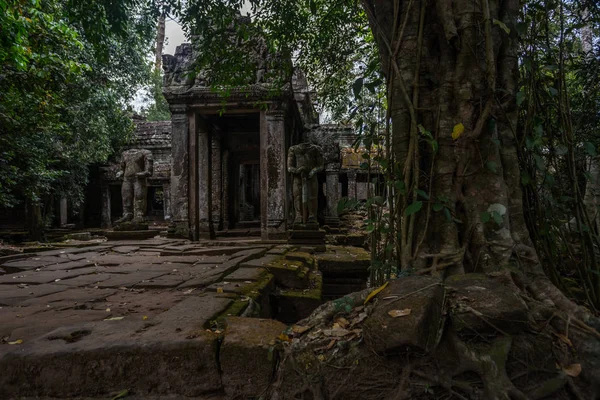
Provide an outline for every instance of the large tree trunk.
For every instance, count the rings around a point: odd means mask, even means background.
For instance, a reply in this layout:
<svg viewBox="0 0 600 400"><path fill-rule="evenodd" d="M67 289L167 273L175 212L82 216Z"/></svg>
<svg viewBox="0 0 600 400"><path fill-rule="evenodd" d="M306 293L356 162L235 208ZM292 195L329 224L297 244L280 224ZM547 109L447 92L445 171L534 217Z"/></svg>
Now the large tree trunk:
<svg viewBox="0 0 600 400"><path fill-rule="evenodd" d="M165 15L161 14L158 20L157 27L157 32L155 54L155 67L157 71L161 71L162 59L162 55L165 38Z"/></svg>
<svg viewBox="0 0 600 400"><path fill-rule="evenodd" d="M589 314L565 298L544 275L524 220L518 153L516 90L518 74L517 56L518 44L515 27L520 5L518 0L362 0L379 47L384 70L387 76L393 131L393 154L409 192L403 206L424 200L417 190L430 194L431 201L425 202L420 212L409 216L401 212L399 222L402 239L400 254L401 268L429 269L435 273L441 269L445 275L468 272L491 272L508 267L521 272L526 288L536 296L552 302L587 320ZM435 136L440 147L436 152L420 138L419 125ZM449 212L434 212L428 208L434 203L442 203ZM457 138L452 138L452 132L460 133L460 123L465 131Z"/></svg>

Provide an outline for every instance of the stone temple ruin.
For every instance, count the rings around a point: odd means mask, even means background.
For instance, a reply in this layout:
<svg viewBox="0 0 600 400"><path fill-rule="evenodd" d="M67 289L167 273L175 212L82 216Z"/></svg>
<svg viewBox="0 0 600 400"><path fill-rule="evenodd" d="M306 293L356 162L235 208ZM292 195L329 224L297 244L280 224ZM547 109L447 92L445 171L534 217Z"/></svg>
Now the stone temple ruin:
<svg viewBox="0 0 600 400"><path fill-rule="evenodd" d="M165 92L172 114L171 121L151 122L137 121L136 136L130 147L152 150L156 170L148 183L148 215L152 219L169 223L168 236L196 240L251 229L265 240L285 239L293 219L291 176L285 172L288 149L301 141L320 145L324 149L325 167L319 174L319 222L330 227L338 227L337 206L341 196L365 200L367 196L367 172L360 169L360 154L351 150L356 137L349 125L320 125L313 106L314 96L300 70L294 75L291 86L272 98L268 83L258 83L232 89L225 100L201 79L190 79L188 75L192 60L192 45L184 44L177 48L176 55L165 55ZM117 165L101 168L100 185L102 193L101 226L107 229L120 214L120 182L116 177Z"/></svg>

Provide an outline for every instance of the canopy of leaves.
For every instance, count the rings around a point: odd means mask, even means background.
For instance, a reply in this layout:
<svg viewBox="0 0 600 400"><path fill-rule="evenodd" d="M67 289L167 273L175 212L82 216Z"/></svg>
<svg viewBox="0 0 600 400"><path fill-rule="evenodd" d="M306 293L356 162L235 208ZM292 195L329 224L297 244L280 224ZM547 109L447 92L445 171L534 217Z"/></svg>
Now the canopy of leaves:
<svg viewBox="0 0 600 400"><path fill-rule="evenodd" d="M55 0L0 0L0 94L0 205L9 206L26 199L37 201L52 194L69 196L76 203L82 199L82 188L86 182L89 163L103 162L127 139L133 128L127 105L137 88L149 79L150 71L147 56L153 36L154 23L147 12L139 6L126 7L127 18L116 17L110 8L104 8L100 2L86 2Z"/></svg>

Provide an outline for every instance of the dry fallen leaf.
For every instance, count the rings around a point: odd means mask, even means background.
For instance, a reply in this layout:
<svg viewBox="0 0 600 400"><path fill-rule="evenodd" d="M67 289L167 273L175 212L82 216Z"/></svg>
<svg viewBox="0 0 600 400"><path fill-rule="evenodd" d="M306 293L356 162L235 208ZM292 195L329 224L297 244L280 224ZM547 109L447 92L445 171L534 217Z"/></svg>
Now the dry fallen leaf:
<svg viewBox="0 0 600 400"><path fill-rule="evenodd" d="M108 308L104 311L109 312L112 310L109 308Z"/></svg>
<svg viewBox="0 0 600 400"><path fill-rule="evenodd" d="M348 320L342 317L339 317L336 322L339 326L343 328L347 328L349 324Z"/></svg>
<svg viewBox="0 0 600 400"><path fill-rule="evenodd" d="M296 325L295 324L292 328L293 333L299 335L309 330L310 328L311 327Z"/></svg>
<svg viewBox="0 0 600 400"><path fill-rule="evenodd" d="M224 293L224 291L222 287L218 287L217 289L217 293L221 293L220 294Z"/></svg>
<svg viewBox="0 0 600 400"><path fill-rule="evenodd" d="M572 364L568 367L564 367L563 370L567 375L571 377L575 377L579 376L582 371L582 369L581 364L576 363L578 364Z"/></svg>
<svg viewBox="0 0 600 400"><path fill-rule="evenodd" d="M104 319L106 321L121 320L125 317L121 316L119 317L115 317Z"/></svg>
<svg viewBox="0 0 600 400"><path fill-rule="evenodd" d="M23 343L23 340L22 339L18 339L18 340L12 342L8 342L9 345L19 345Z"/></svg>
<svg viewBox="0 0 600 400"><path fill-rule="evenodd" d="M393 318L394 318L406 316L410 314L411 313L411 309L404 309L402 310L391 310L387 313Z"/></svg>
<svg viewBox="0 0 600 400"><path fill-rule="evenodd" d="M573 345L569 338L566 336L562 334L558 333L552 333L562 341L571 347L573 347Z"/></svg>
<svg viewBox="0 0 600 400"><path fill-rule="evenodd" d="M146 320L148 319L148 316L142 316L144 317L141 319Z"/></svg>

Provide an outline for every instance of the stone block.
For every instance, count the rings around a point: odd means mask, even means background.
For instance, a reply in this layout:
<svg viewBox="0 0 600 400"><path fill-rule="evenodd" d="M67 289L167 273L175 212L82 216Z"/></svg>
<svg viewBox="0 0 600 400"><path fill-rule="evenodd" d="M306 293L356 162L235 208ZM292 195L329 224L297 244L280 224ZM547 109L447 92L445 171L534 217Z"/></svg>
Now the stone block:
<svg viewBox="0 0 600 400"><path fill-rule="evenodd" d="M280 334L286 329L286 325L278 321L253 318L230 317L226 319L227 327L223 344L220 349L219 358L222 371L222 381L226 395L230 398L258 398L264 394L272 378L277 361L277 353L274 348L275 341Z"/></svg>
<svg viewBox="0 0 600 400"><path fill-rule="evenodd" d="M0 398L41 397L75 398L86 397L108 398L109 394L127 389L139 396L179 395L179 398L200 396L205 393L221 390L221 382L217 360L217 335L204 332L191 339L184 339L146 331L149 324L141 320L135 321L125 319L118 321L101 321L60 328L32 342L27 342L20 346L14 346L0 358Z"/></svg>
<svg viewBox="0 0 600 400"><path fill-rule="evenodd" d="M368 270L371 262L369 253L364 249L356 247L328 246L327 252L315 255L319 269L324 275L365 277L369 274Z"/></svg>
<svg viewBox="0 0 600 400"><path fill-rule="evenodd" d="M68 287L51 283L53 284L47 284L23 287L20 287L16 285L0 285L0 306L11 306L16 305L21 302L30 299L64 291L68 289Z"/></svg>
<svg viewBox="0 0 600 400"><path fill-rule="evenodd" d="M440 281L434 278L422 276L410 276L390 281L385 289L376 296L377 303L372 312L365 321L363 327L364 336L368 346L378 353L392 353L399 352L408 348L415 348L421 351L428 351L436 348L443 321L443 312L445 296L445 290ZM411 310L408 315L396 317L391 316L389 312L395 310L407 310ZM383 298L396 295L396 299L382 300Z"/></svg>
<svg viewBox="0 0 600 400"><path fill-rule="evenodd" d="M286 323L291 324L310 316L314 310L323 303L322 296L323 285L322 276L318 273L312 273L310 276L310 284L305 289L287 290L282 290L276 293L276 308L273 312L276 319Z"/></svg>
<svg viewBox="0 0 600 400"><path fill-rule="evenodd" d="M261 268L240 268L226 276L224 278L225 281L235 282L256 281L260 278L263 273L265 269Z"/></svg>
<svg viewBox="0 0 600 400"><path fill-rule="evenodd" d="M106 236L109 241L118 240L134 240L149 239L154 237L158 235L158 232L153 230L145 230L129 231L123 230L125 231L107 231Z"/></svg>
<svg viewBox="0 0 600 400"><path fill-rule="evenodd" d="M116 232L117 231L123 232L124 231L143 231L148 230L148 225L149 224L141 222L129 221L128 222L124 222L114 226L113 230Z"/></svg>
<svg viewBox="0 0 600 400"><path fill-rule="evenodd" d="M485 333L498 333L497 329L509 333L519 333L526 329L528 324L528 311L525 304L512 289L482 274L463 274L449 277L445 282L449 293L450 317L454 328L457 332L466 334Z"/></svg>
<svg viewBox="0 0 600 400"><path fill-rule="evenodd" d="M286 259L294 261L299 261L303 263L311 269L315 267L315 259L310 253L298 251L294 251L294 252L287 253L285 256Z"/></svg>
<svg viewBox="0 0 600 400"><path fill-rule="evenodd" d="M307 287L309 270L302 262L283 259L278 259L278 260L266 266L265 269L275 276L276 285L286 288L295 289L303 289Z"/></svg>
<svg viewBox="0 0 600 400"><path fill-rule="evenodd" d="M91 233L89 232L76 232L78 233L73 233L65 235L63 239L67 240L88 241L92 239Z"/></svg>

